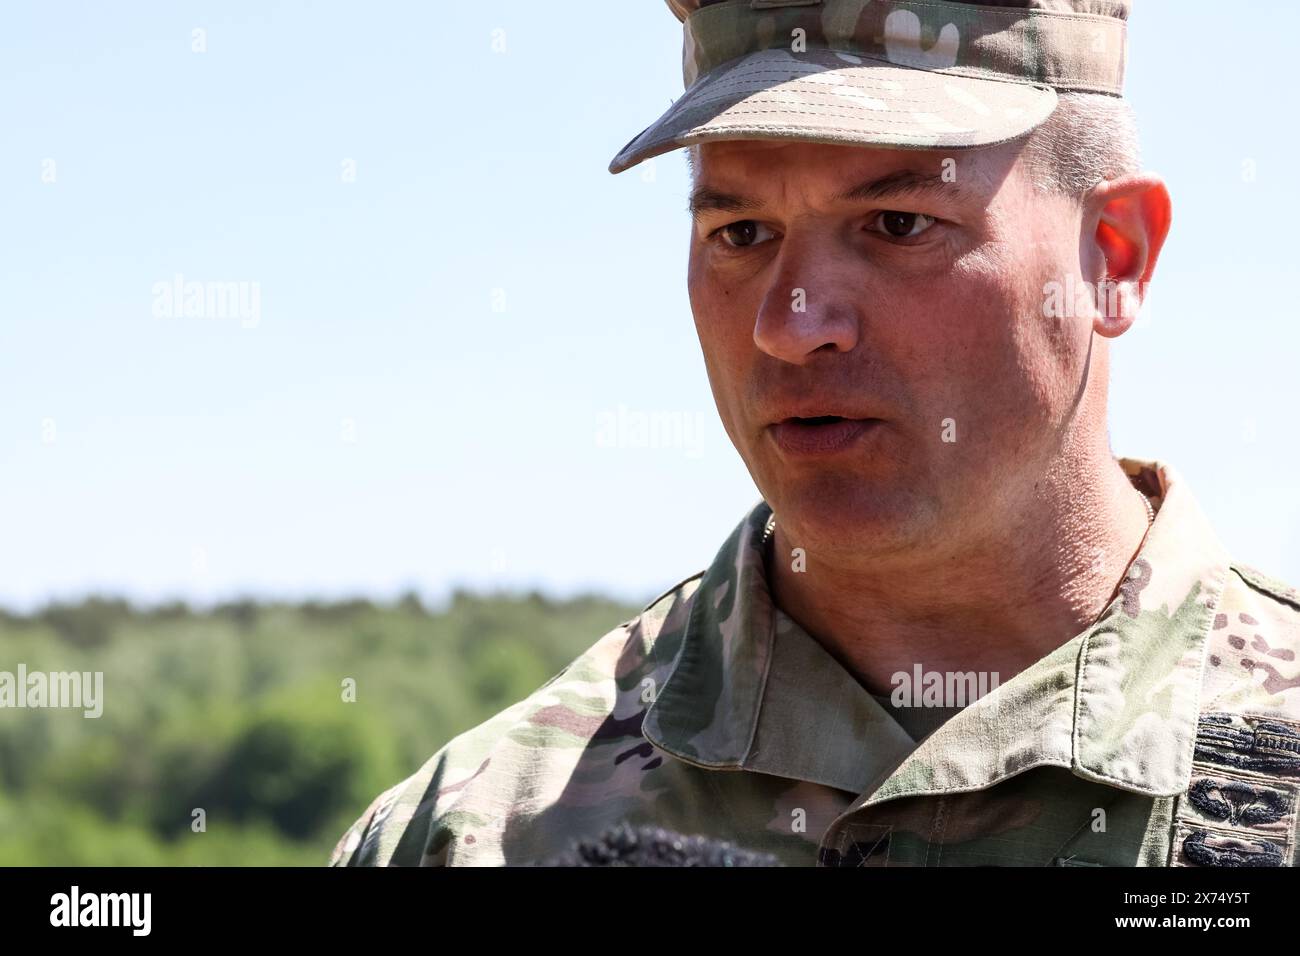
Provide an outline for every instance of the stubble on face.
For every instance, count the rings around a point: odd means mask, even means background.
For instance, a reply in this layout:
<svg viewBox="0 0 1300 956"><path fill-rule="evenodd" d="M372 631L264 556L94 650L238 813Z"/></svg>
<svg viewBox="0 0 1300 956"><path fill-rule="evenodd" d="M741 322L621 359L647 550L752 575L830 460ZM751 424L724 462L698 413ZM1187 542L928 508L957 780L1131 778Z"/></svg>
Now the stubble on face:
<svg viewBox="0 0 1300 956"><path fill-rule="evenodd" d="M726 430L787 533L825 558L870 559L912 551L960 550L964 541L987 540L992 524L1016 509L1068 442L1082 390L1090 336L1085 323L1043 318L1043 285L1077 266L1078 211L1068 200L1039 193L1018 175L1015 145L957 153L739 141L703 145L696 194L712 197L692 226L689 293L713 393ZM830 454L791 454L774 440L774 423L786 416L815 413L877 420L846 449ZM897 242L882 233L882 216L900 212L934 219L917 241ZM892 180L909 187L846 203L832 199L854 184ZM735 250L724 243L738 231L759 241ZM726 208L719 195L752 199L753 208Z"/></svg>

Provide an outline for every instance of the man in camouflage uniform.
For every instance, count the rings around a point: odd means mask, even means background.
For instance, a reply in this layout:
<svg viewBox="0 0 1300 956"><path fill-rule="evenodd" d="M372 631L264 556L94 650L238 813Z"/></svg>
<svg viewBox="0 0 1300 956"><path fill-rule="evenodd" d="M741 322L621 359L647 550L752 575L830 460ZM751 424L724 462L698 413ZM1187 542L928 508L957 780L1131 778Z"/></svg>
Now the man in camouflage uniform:
<svg viewBox="0 0 1300 956"><path fill-rule="evenodd" d="M741 521L706 571L683 580L608 634L531 696L450 742L414 775L380 796L338 843L336 865L502 865L541 861L624 820L718 839L796 866L1295 866L1300 746L1300 595L1228 557L1178 472L1164 463L1114 458L1105 428L1109 341L1132 326L1171 220L1167 190L1126 156L1120 111L1128 0L1009 0L996 6L929 0L667 0L684 27L685 94L613 159L613 173L681 145L697 148L688 288L719 414L764 498ZM1109 294L1078 297L1063 288L1105 288Z"/></svg>

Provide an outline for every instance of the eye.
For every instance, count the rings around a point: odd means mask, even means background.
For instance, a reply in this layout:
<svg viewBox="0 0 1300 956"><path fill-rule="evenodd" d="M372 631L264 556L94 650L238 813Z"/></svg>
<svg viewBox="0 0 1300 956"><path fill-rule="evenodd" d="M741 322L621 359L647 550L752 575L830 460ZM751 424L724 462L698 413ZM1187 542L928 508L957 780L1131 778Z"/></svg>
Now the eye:
<svg viewBox="0 0 1300 956"><path fill-rule="evenodd" d="M923 214L898 211L882 211L871 224L873 229L896 239L913 238L927 231L936 221L934 217Z"/></svg>
<svg viewBox="0 0 1300 956"><path fill-rule="evenodd" d="M724 246L735 249L744 248L759 244L765 237L769 238L773 235L772 230L753 220L741 220L720 227L710 234L710 239L721 237Z"/></svg>

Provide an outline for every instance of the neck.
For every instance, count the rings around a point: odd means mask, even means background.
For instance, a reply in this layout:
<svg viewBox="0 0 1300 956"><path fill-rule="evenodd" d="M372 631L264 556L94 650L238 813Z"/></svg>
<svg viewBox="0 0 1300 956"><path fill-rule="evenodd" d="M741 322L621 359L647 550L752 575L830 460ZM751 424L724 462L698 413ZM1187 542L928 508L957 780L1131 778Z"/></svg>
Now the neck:
<svg viewBox="0 0 1300 956"><path fill-rule="evenodd" d="M1009 495L997 521L973 523L954 533L950 528L935 545L855 562L838 559L818 563L812 549L807 550L803 572L795 572L788 557L794 546L777 515L768 579L777 605L812 635L872 693L887 693L892 687L891 676L920 664L925 671L994 673L1002 683L1090 626L1111 602L1149 527L1146 505L1109 452L1089 466L1057 467L1020 494Z"/></svg>

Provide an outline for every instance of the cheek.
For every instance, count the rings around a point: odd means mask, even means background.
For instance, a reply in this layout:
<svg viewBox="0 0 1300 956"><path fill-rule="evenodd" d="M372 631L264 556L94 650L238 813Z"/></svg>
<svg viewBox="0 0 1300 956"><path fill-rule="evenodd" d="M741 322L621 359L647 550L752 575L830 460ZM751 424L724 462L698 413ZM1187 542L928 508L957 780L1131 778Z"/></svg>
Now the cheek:
<svg viewBox="0 0 1300 956"><path fill-rule="evenodd" d="M692 251L688 268L688 297L698 335L702 344L706 346L718 336L719 330L723 328L722 319L729 296L728 292L719 288L718 283L707 275L696 254Z"/></svg>
<svg viewBox="0 0 1300 956"><path fill-rule="evenodd" d="M988 253L967 255L950 266L944 275L920 290L910 284L879 300L878 307L896 339L898 353L919 378L935 382L968 382L996 375L1013 346L1024 297L1021 289L1014 288L996 257Z"/></svg>
<svg viewBox="0 0 1300 956"><path fill-rule="evenodd" d="M753 351L752 326L737 321L734 292L713 281L702 281L692 261L688 281L688 297L711 391L724 428L734 443L737 437L736 419L742 397L739 393L745 380L747 356Z"/></svg>
<svg viewBox="0 0 1300 956"><path fill-rule="evenodd" d="M996 249L981 249L956 260L942 281L935 281L920 295L914 287L900 289L880 303L892 341L891 348L908 378L923 418L930 426L952 417L958 424L959 433L980 438L981 445L996 444L1016 430L1025 419L1037 417L1033 407L1043 404L1049 392L1040 380L1043 350L1034 315L1039 309L1038 298L1023 266L1010 267Z"/></svg>
<svg viewBox="0 0 1300 956"><path fill-rule="evenodd" d="M743 372L755 348L753 339L754 313L741 287L732 287L713 276L704 276L692 260L688 281L688 294L695 326L711 381L716 389L719 384Z"/></svg>

